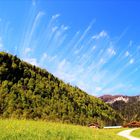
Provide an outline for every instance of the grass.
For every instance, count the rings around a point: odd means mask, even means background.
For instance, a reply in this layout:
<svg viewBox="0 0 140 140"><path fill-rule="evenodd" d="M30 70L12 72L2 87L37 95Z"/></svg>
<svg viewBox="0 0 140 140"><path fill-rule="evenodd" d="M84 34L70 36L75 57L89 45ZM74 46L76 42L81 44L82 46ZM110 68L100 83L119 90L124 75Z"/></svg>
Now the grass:
<svg viewBox="0 0 140 140"><path fill-rule="evenodd" d="M120 131L124 129L96 129L85 127L74 125L63 124L59 123L45 122L41 121L13 120L0 120L0 140L126 140L125 138L115 135Z"/></svg>
<svg viewBox="0 0 140 140"><path fill-rule="evenodd" d="M138 130L134 130L131 134L133 136L140 138L140 129L136 129Z"/></svg>

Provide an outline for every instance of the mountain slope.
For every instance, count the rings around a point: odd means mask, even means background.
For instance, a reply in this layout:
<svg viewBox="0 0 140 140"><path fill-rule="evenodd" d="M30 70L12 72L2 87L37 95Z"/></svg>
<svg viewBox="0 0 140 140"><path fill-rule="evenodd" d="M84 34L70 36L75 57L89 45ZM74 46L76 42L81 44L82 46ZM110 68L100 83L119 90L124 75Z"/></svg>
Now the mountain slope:
<svg viewBox="0 0 140 140"><path fill-rule="evenodd" d="M93 122L104 123L109 124L116 123L116 121L120 120L120 116L109 106L99 99L94 97L87 94L83 91L76 87L72 87L71 85L67 84L55 77L51 74L45 70L34 66L22 61L15 56L2 52L0 52L0 117L4 118L8 118L10 117L15 118L38 119L51 120L56 121L60 121L77 124L86 125Z"/></svg>
<svg viewBox="0 0 140 140"><path fill-rule="evenodd" d="M99 98L102 99L104 102L109 103L112 108L118 112L121 113L121 114L126 122L135 121L140 121L140 95L138 96L131 96L115 95L116 96L108 95L104 95Z"/></svg>
<svg viewBox="0 0 140 140"><path fill-rule="evenodd" d="M117 101L112 104L111 103L112 109L113 107L116 111L121 113L123 117L126 122L135 121L140 121L140 96L134 96L132 97L127 97L129 98L128 102L118 101Z"/></svg>

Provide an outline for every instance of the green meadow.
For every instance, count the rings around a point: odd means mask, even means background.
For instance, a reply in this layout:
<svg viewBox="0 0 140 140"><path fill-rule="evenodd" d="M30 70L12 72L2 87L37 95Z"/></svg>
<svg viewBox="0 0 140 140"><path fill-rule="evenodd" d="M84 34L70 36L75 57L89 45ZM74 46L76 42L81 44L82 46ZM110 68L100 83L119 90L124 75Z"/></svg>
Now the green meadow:
<svg viewBox="0 0 140 140"><path fill-rule="evenodd" d="M119 136L117 136L117 134L118 132L124 130L122 129L95 129L81 126L75 125L66 124L50 122L25 120L13 120L9 119L11 120L0 120L0 140L126 140L126 139Z"/></svg>
<svg viewBox="0 0 140 140"><path fill-rule="evenodd" d="M130 134L136 137L140 138L140 129L136 129L138 130L135 130Z"/></svg>

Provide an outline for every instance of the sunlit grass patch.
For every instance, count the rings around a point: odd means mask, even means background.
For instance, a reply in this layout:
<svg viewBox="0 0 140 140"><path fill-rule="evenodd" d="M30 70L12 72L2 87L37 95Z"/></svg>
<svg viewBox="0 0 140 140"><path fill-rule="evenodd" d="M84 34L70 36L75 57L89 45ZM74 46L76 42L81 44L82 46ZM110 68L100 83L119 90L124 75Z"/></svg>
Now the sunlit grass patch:
<svg viewBox="0 0 140 140"><path fill-rule="evenodd" d="M140 138L140 129L136 129L138 130L135 130L130 134L136 137Z"/></svg>
<svg viewBox="0 0 140 140"><path fill-rule="evenodd" d="M85 127L80 126L76 125L65 124L50 122L37 121L25 120L0 120L0 140L126 140L126 139L116 135L119 131L123 130L121 129L96 129Z"/></svg>

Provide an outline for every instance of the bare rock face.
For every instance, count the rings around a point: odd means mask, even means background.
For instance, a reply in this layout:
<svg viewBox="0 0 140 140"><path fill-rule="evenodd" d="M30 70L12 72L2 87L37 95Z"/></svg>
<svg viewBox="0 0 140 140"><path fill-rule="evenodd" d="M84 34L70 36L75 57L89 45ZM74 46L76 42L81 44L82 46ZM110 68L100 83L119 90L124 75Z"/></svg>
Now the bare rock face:
<svg viewBox="0 0 140 140"><path fill-rule="evenodd" d="M107 103L112 104L117 101L122 101L126 103L130 102L129 101L133 102L131 101L140 101L140 95L135 96L131 96L117 95L111 95L108 94L98 97L103 100L103 101Z"/></svg>
<svg viewBox="0 0 140 140"><path fill-rule="evenodd" d="M122 101L126 103L129 101L129 96L117 95L112 96L114 95L104 95L98 98L102 99L104 102L111 104L117 101Z"/></svg>

